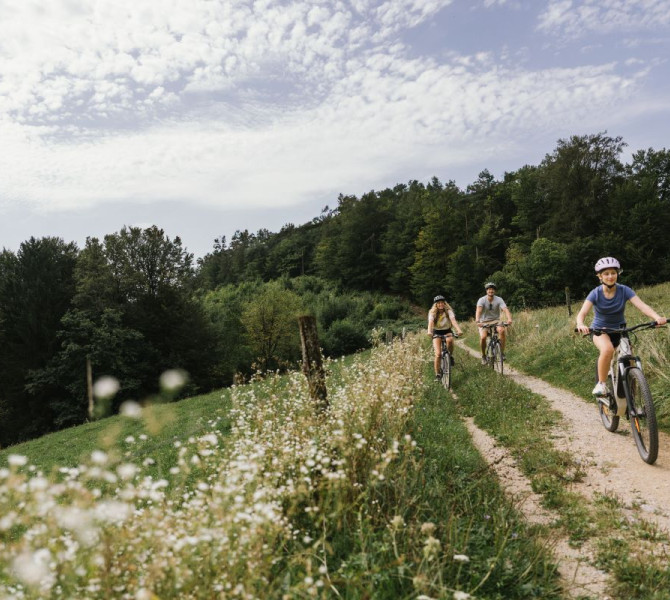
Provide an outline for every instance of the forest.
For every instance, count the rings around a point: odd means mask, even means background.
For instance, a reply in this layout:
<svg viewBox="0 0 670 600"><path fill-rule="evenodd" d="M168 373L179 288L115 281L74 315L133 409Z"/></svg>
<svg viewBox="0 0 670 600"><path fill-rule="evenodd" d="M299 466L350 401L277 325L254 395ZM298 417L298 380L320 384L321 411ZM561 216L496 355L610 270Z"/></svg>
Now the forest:
<svg viewBox="0 0 670 600"><path fill-rule="evenodd" d="M108 410L114 412L125 399L168 401L176 399L158 387L158 377L167 369L180 368L189 375L181 396L207 391L242 381L257 372L286 369L300 359L296 315L310 312L317 317L324 354L336 357L370 345L376 327L396 328L428 310L433 295L444 293L460 319L469 319L486 280L495 280L500 294L513 309L535 308L565 302L567 289L573 299L581 299L596 283L592 266L600 256L615 255L625 268L620 281L632 286L670 281L670 254L666 248L670 221L670 151L650 149L634 151L629 162L621 160L627 143L603 132L561 139L538 165L525 165L498 180L486 169L463 190L452 181L409 182L356 197L340 195L334 208L325 207L310 223L285 225L279 232L245 230L214 240L212 251L196 262L177 236L171 240L159 227L124 228L101 239L88 238L83 248L56 237L30 238L15 253L6 249L0 253L0 446L6 446L87 420L85 364L90 361L95 376L115 376L121 387Z"/></svg>

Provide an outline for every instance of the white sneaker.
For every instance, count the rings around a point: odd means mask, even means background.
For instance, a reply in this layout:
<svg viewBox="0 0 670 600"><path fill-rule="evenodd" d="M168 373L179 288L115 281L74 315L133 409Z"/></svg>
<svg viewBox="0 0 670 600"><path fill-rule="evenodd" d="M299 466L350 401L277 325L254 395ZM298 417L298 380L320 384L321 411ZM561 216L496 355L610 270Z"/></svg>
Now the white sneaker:
<svg viewBox="0 0 670 600"><path fill-rule="evenodd" d="M598 382L594 388L592 392L593 395L598 396L606 396L607 394L607 388L604 382Z"/></svg>

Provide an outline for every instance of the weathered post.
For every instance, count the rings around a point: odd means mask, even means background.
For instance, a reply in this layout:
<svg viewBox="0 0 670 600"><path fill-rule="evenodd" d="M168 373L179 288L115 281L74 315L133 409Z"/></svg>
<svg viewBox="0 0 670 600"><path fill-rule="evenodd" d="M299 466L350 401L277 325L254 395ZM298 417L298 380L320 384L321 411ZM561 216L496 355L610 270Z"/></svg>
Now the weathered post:
<svg viewBox="0 0 670 600"><path fill-rule="evenodd" d="M298 320L300 330L303 362L302 363L302 370L308 381L310 395L320 413L328 407L327 392L325 381L325 375L319 343L315 316L300 316Z"/></svg>
<svg viewBox="0 0 670 600"><path fill-rule="evenodd" d="M567 285L565 288L565 295L568 312L568 315L571 316L572 314L571 306L570 289Z"/></svg>
<svg viewBox="0 0 670 600"><path fill-rule="evenodd" d="M86 358L86 372L87 384L88 406L88 414L89 420L93 421L94 413L93 386L92 377L92 368L91 361L89 355Z"/></svg>

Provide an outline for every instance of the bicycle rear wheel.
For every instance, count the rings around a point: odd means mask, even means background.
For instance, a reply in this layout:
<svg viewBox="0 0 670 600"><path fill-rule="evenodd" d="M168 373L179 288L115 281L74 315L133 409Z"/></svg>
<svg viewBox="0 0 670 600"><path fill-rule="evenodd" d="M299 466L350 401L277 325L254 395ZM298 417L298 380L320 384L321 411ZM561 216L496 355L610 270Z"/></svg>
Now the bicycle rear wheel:
<svg viewBox="0 0 670 600"><path fill-rule="evenodd" d="M652 464L656 461L658 454L658 436L656 416L653 401L646 378L639 368L633 366L627 373L629 400L629 412L632 406L633 413L629 415L633 435L640 455L644 462Z"/></svg>
<svg viewBox="0 0 670 600"><path fill-rule="evenodd" d="M445 351L442 356L441 363L442 374L441 381L445 389L449 389L451 385L451 362L449 359L449 354Z"/></svg>
<svg viewBox="0 0 670 600"><path fill-rule="evenodd" d="M607 390L607 397L602 399L597 397L599 412L603 424L606 429L611 432L615 432L619 425L620 418L612 408L614 398L615 400L612 378L609 374L606 382ZM623 402L623 400L619 398L619 402Z"/></svg>
<svg viewBox="0 0 670 600"><path fill-rule="evenodd" d="M502 350L500 342L496 341L493 347L493 352L492 365L495 371L502 375L503 374L504 364Z"/></svg>

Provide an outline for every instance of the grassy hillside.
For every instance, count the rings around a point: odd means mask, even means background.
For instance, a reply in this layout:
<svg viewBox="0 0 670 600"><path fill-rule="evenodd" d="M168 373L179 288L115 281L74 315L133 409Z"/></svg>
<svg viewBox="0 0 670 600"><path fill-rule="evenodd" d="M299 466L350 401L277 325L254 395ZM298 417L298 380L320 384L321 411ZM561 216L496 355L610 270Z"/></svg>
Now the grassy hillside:
<svg viewBox="0 0 670 600"><path fill-rule="evenodd" d="M471 443L452 399L433 381L425 336L415 337L329 364L328 390L331 407L327 415L315 415L301 374L291 374L168 405L147 408L137 418L117 417L61 432L0 453L0 596L22 598L304 598L308 597L377 598L453 598L561 598L555 569L538 531L526 528Z"/></svg>

